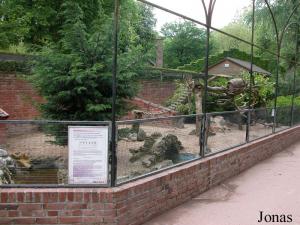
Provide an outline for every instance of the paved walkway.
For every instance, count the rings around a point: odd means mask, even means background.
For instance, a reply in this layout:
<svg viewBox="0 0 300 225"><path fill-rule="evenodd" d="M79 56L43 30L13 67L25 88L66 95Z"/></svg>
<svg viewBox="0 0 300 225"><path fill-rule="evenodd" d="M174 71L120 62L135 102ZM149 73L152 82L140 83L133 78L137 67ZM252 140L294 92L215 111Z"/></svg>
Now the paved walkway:
<svg viewBox="0 0 300 225"><path fill-rule="evenodd" d="M264 161L239 175L208 191L202 194L183 205L171 210L147 223L144 225L238 225L283 224L300 225L300 142L267 160ZM292 222L280 223L264 222L258 223L260 216L260 210L265 214L292 215ZM281 216L282 221L284 216Z"/></svg>

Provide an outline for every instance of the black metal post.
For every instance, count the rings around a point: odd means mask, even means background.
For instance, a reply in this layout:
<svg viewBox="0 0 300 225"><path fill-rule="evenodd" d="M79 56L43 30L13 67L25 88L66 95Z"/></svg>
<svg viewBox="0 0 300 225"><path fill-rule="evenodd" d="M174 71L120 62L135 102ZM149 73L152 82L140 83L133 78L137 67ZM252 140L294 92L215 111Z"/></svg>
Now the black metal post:
<svg viewBox="0 0 300 225"><path fill-rule="evenodd" d="M251 117L251 110L252 92L252 86L255 85L255 81L253 75L253 70L254 52L254 37L255 19L255 0L253 0L252 3L252 24L251 45L251 62L250 71L250 75L249 82L250 80L249 89L249 93L248 108L247 117L246 136L246 142L249 142L250 131ZM255 111L254 112L255 114Z"/></svg>
<svg viewBox="0 0 300 225"><path fill-rule="evenodd" d="M280 35L279 32L278 27L275 18L274 13L271 8L271 6L268 0L264 0L267 6L271 16L274 26L276 35L277 47L277 56L276 75L275 93L274 106L273 128L272 130L274 134L276 130L277 118L277 101L279 85L279 66L281 55L281 47L284 36L286 31L290 24L290 21L292 17L297 11L300 5L300 3L294 8L292 12L288 17L287 21L283 28L282 32Z"/></svg>
<svg viewBox="0 0 300 225"><path fill-rule="evenodd" d="M201 122L201 128L199 138L200 136L200 155L201 157L205 157L205 150L207 146L207 136L206 136L208 132L206 132L207 126L206 128L207 120L207 111L206 107L207 107L206 101L207 103L208 81L208 70L209 64L210 44L210 33L212 18L214 8L216 1L217 0L210 0L208 8L207 8L205 3L204 0L202 0L202 5L203 5L206 17L206 48L205 61L204 82L204 92L202 100L203 110L203 114Z"/></svg>
<svg viewBox="0 0 300 225"><path fill-rule="evenodd" d="M210 28L207 28L206 35L207 35L206 40L206 51L205 62L205 66L204 89L204 93L202 101L203 103L203 115L201 121L200 139L200 156L203 157L205 156L206 140L206 122L208 118L207 117L206 101L207 97L208 74L209 60L209 52L210 34Z"/></svg>
<svg viewBox="0 0 300 225"><path fill-rule="evenodd" d="M294 124L294 101L296 93L296 82L297 66L298 59L299 43L299 24L296 24L296 38L295 55L295 64L294 69L293 86L293 91L292 100L291 113L291 117L290 126L292 127Z"/></svg>
<svg viewBox="0 0 300 225"><path fill-rule="evenodd" d="M277 63L276 68L276 72L275 77L276 75L275 86L275 91L274 106L272 110L273 116L273 125L272 132L274 133L276 132L277 116L277 100L279 89L279 70L280 56L277 56L277 60L276 61Z"/></svg>
<svg viewBox="0 0 300 225"><path fill-rule="evenodd" d="M117 172L117 165L116 146L116 131L117 133L116 126L116 107L117 89L116 91L117 86L117 82L118 60L118 38L119 16L119 0L115 0L114 20L113 41L113 55L112 76L112 127L111 154L111 185L112 187L116 186Z"/></svg>
<svg viewBox="0 0 300 225"><path fill-rule="evenodd" d="M281 45L280 42L279 33L277 25L274 14L268 1L269 0L264 0L267 6L271 16L274 26L276 38L277 44L277 52L276 57L277 55L276 75L275 73L276 78L275 85L275 91L274 106L272 110L273 118L273 125L272 132L275 133L275 129L277 121L276 122L277 104L278 89L279 73L280 53L280 49ZM274 115L273 113L274 111Z"/></svg>

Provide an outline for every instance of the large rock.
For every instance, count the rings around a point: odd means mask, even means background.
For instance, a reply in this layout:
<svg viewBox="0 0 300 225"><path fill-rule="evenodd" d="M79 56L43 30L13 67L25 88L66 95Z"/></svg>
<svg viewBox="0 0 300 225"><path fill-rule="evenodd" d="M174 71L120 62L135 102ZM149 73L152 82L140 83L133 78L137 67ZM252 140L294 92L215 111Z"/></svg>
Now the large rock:
<svg viewBox="0 0 300 225"><path fill-rule="evenodd" d="M157 140L153 146L151 150L152 154L154 154L156 157L156 161L162 161L168 159L172 159L173 156L180 153L178 152L182 149L183 149L181 142L178 140L177 136L176 136L172 134L168 134L168 135L162 138Z"/></svg>
<svg viewBox="0 0 300 225"><path fill-rule="evenodd" d="M221 116L218 116L211 118L210 131L210 133L214 134L212 133L224 132L228 130L232 130L228 127L228 122L226 122L226 120Z"/></svg>
<svg viewBox="0 0 300 225"><path fill-rule="evenodd" d="M155 164L155 156L152 155L148 155L144 157L142 161L142 165L147 168L149 168L153 165Z"/></svg>
<svg viewBox="0 0 300 225"><path fill-rule="evenodd" d="M5 162L4 158L0 158L0 169L4 167L5 165L6 167L6 160Z"/></svg>
<svg viewBox="0 0 300 225"><path fill-rule="evenodd" d="M9 184L13 183L12 177L12 173L16 172L15 171L15 166L16 168L15 162L8 154L6 150L0 149L0 184Z"/></svg>
<svg viewBox="0 0 300 225"><path fill-rule="evenodd" d="M131 141L137 141L137 134L135 133L131 133L128 135L128 139Z"/></svg>
<svg viewBox="0 0 300 225"><path fill-rule="evenodd" d="M175 135L169 134L163 137L159 137L162 135L158 132L157 135L152 135L145 138L144 145L137 149L131 149L129 150L132 155L129 162L133 163L139 161L143 167L148 169L148 171L156 170L168 166L172 164L172 160L174 156L178 155L180 150L183 148L181 143ZM142 171L138 171L139 173Z"/></svg>
<svg viewBox="0 0 300 225"><path fill-rule="evenodd" d="M145 131L143 129L139 129L138 133L137 134L137 141L144 141L145 140L147 136Z"/></svg>
<svg viewBox="0 0 300 225"><path fill-rule="evenodd" d="M221 127L226 126L227 123L226 123L225 119L221 116L215 116L217 117L213 117L212 120L216 125L216 126Z"/></svg>
<svg viewBox="0 0 300 225"><path fill-rule="evenodd" d="M2 149L0 149L0 157L7 157L8 155L7 151L6 151Z"/></svg>
<svg viewBox="0 0 300 225"><path fill-rule="evenodd" d="M129 150L132 155L130 159L130 163L131 161L132 163L140 159L144 156L148 154L151 154L151 149L153 145L154 144L156 139L155 139L151 137L146 137L145 141L143 146L137 149L129 149Z"/></svg>

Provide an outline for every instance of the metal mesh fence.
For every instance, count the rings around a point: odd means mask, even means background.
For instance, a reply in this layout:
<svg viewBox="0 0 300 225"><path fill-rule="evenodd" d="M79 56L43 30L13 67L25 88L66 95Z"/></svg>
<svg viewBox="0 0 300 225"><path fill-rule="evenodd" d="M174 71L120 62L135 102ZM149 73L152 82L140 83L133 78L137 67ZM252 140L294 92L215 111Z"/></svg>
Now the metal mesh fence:
<svg viewBox="0 0 300 225"><path fill-rule="evenodd" d="M300 108L299 106L295 106L293 109L293 120L292 122L294 126L299 125L300 123Z"/></svg>
<svg viewBox="0 0 300 225"><path fill-rule="evenodd" d="M57 122L33 121L1 121L0 128L0 149L2 149L0 153L0 170L5 164L5 168L9 168L9 172L5 174L0 181L18 185L23 184L46 185L68 185L68 126L98 126L106 124L105 122L67 122L63 121Z"/></svg>
<svg viewBox="0 0 300 225"><path fill-rule="evenodd" d="M118 165L117 172L118 182L123 182L136 177L144 175L148 173L163 169L183 162L198 158L200 150L199 141L199 132L196 131L196 116L200 122L199 116L193 115L189 116L178 116L166 118L152 119L147 119L143 120L119 122L118 126L117 165Z"/></svg>
<svg viewBox="0 0 300 225"><path fill-rule="evenodd" d="M251 118L249 130L249 141L250 141L264 137L268 135L272 134L273 128L273 122L274 110L272 109L265 108L261 108L259 109L255 109L250 112L251 114Z"/></svg>
<svg viewBox="0 0 300 225"><path fill-rule="evenodd" d="M247 143L247 121L250 114L249 135L249 142L269 135L273 133L273 122L274 110L270 107L251 110L214 113L208 113L206 117L206 135L199 135L204 122L202 115L172 116L121 121L117 122L117 184L119 184L169 168L201 158L200 141L204 136L205 156L220 152ZM95 126L108 125L104 122L68 122L22 121L0 121L0 148L6 151L6 155L1 151L0 163L5 159L7 166L10 171L10 178L11 184L24 185L68 185L68 126ZM295 126L299 124L299 107L294 107L293 114L294 121L291 121L291 107L277 108L278 121L276 125L276 132L289 128L291 123Z"/></svg>
<svg viewBox="0 0 300 225"><path fill-rule="evenodd" d="M292 108L290 107L281 107L276 109L276 131L280 131L286 129L290 127L292 122L291 119Z"/></svg>
<svg viewBox="0 0 300 225"><path fill-rule="evenodd" d="M204 156L226 150L288 128L300 123L300 113L299 102L292 102L299 92L297 82L299 41L293 35L291 23L295 23L297 11L288 12L289 23L284 24L278 23L278 32L266 35L266 40L261 47L261 38L255 38L260 25L261 13L269 13L268 26L276 26L276 20L271 12L262 10L252 1L244 1L249 10L248 23L240 23L238 27L229 27L222 29L213 18L214 6L216 14L229 12L211 0L203 2L201 19L190 15L188 7L180 13L173 5L170 9L152 3L145 0L137 0L144 6L149 6L164 14L157 22L162 25L165 16L172 16L179 22L197 29L201 36L191 48L185 46L187 34L177 35L184 38L180 46L170 46L170 41L174 38L164 32L150 32L141 52L132 51L129 47L140 45L139 40L151 26L136 30L135 38L131 38L132 46L122 41L127 38L128 22L132 22L126 7L119 7L119 1L115 2L114 28L112 42L113 47L112 82L112 124L115 124L119 111L125 111L125 116L117 119L124 120L117 123L117 128L111 144L111 158L109 162L116 171L111 172L112 180L120 183L199 158L200 152L200 143L204 143ZM4 161L11 170L5 178L17 184L68 184L68 125L91 126L101 125L103 122L81 122L7 121L0 124L1 167ZM140 62L144 62L135 68L136 60L128 64L125 59L130 55L133 59L137 53ZM10 107L10 101L5 100L5 107ZM123 105L118 105L119 99L127 103ZM267 11L268 1L264 0L265 8ZM244 79L243 85L235 79ZM127 97L119 93L130 92ZM290 43L293 38L296 42L295 46ZM218 39L221 44L213 46ZM269 78L268 82L258 79ZM266 106L266 108L252 109L261 106ZM203 113L206 115L190 115ZM206 117L206 122L200 119ZM232 112L218 112L227 110ZM237 109L242 111L231 111Z"/></svg>
<svg viewBox="0 0 300 225"><path fill-rule="evenodd" d="M206 154L216 153L216 152L231 148L246 143L246 112L225 112L223 113L210 113L207 115L208 125L206 134L207 138Z"/></svg>

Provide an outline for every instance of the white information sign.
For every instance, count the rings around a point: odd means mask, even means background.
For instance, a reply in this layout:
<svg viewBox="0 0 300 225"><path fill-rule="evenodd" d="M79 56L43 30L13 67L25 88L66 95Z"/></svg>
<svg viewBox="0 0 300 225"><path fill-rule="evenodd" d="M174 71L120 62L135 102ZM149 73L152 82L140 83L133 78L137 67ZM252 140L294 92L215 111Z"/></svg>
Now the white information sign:
<svg viewBox="0 0 300 225"><path fill-rule="evenodd" d="M108 184L108 160L109 130L108 126L99 127L91 126L69 126L68 128L69 160L69 164L68 168L69 174L69 184Z"/></svg>

